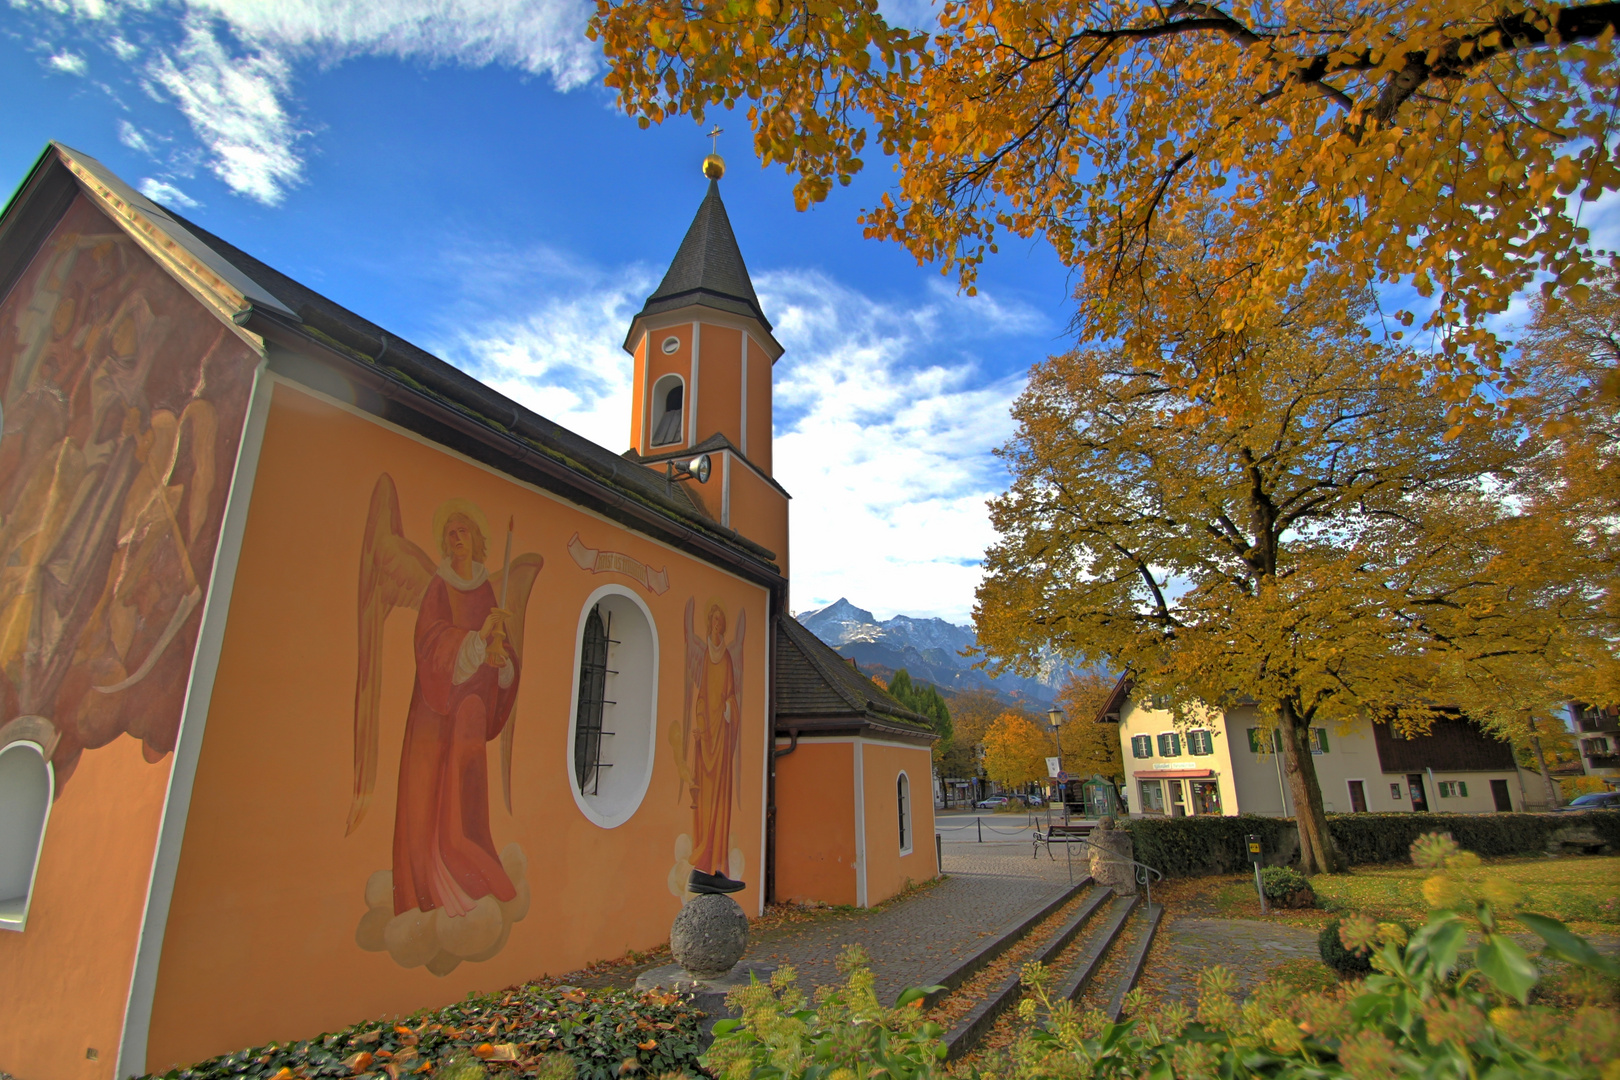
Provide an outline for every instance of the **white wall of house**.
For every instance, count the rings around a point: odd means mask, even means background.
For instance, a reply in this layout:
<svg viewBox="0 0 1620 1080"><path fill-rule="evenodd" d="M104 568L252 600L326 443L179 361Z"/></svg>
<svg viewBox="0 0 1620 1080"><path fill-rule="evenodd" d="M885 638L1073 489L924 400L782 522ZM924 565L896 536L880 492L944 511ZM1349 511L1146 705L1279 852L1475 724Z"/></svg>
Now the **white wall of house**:
<svg viewBox="0 0 1620 1080"><path fill-rule="evenodd" d="M1120 709L1120 735L1131 814L1176 813L1176 785L1181 785L1179 805L1187 815L1200 812L1191 785L1214 782L1219 790L1219 812L1226 815L1249 813L1273 816L1292 816L1293 795L1284 791L1278 757L1262 737L1254 749L1248 729L1263 729L1253 707L1241 706L1222 713L1213 709L1207 723L1178 728L1170 709L1129 701ZM1411 780L1407 774L1386 773L1381 769L1371 723L1361 719L1350 725L1326 725L1313 757L1327 812L1352 813L1352 782L1359 782L1368 812L1412 811ZM1485 772L1431 770L1418 774L1429 812L1488 813L1497 810L1490 781L1506 781L1513 810L1525 809L1525 791L1518 771ZM1210 731L1210 753L1193 754L1192 730ZM1143 782L1159 784L1161 811L1143 791ZM1176 733L1176 755L1166 756L1164 735ZM1150 756L1140 757L1142 736L1150 740ZM1209 777L1177 776L1207 770Z"/></svg>

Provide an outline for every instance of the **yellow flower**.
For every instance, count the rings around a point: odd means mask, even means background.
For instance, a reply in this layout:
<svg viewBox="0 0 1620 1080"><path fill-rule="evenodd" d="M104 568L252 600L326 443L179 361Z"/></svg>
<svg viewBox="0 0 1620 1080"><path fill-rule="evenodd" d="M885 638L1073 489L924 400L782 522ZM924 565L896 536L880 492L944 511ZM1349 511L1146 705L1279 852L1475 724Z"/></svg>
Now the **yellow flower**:
<svg viewBox="0 0 1620 1080"><path fill-rule="evenodd" d="M1522 894L1518 885L1507 878L1493 875L1487 878L1482 885L1483 898L1497 908L1510 910L1517 906Z"/></svg>
<svg viewBox="0 0 1620 1080"><path fill-rule="evenodd" d="M1464 893L1460 885L1445 874L1436 874L1425 880L1422 887L1423 895L1431 908L1448 908L1456 906L1464 899Z"/></svg>

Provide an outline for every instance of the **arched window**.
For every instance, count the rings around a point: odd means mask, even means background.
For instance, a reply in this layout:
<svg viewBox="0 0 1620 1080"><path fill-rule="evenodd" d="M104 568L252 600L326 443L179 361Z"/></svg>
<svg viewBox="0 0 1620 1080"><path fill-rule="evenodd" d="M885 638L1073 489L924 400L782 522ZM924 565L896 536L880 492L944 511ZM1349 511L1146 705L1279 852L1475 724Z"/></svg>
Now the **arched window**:
<svg viewBox="0 0 1620 1080"><path fill-rule="evenodd" d="M910 853L913 847L912 834L911 805L909 787L909 777L902 771L897 778L897 799L900 853L904 855Z"/></svg>
<svg viewBox="0 0 1620 1080"><path fill-rule="evenodd" d="M651 446L662 446L680 442L682 438L682 429L684 398L684 384L680 376L671 374L658 379L653 391L653 432L651 440Z"/></svg>
<svg viewBox="0 0 1620 1080"><path fill-rule="evenodd" d="M53 776L41 748L33 742L19 741L0 747L0 929L24 930L45 826L53 794Z"/></svg>
<svg viewBox="0 0 1620 1080"><path fill-rule="evenodd" d="M652 619L642 600L619 585L607 585L593 593L582 610L577 649L578 665L569 735L571 789L580 812L599 826L610 829L629 819L640 805L650 782L656 744L655 701L658 659L657 638Z"/></svg>

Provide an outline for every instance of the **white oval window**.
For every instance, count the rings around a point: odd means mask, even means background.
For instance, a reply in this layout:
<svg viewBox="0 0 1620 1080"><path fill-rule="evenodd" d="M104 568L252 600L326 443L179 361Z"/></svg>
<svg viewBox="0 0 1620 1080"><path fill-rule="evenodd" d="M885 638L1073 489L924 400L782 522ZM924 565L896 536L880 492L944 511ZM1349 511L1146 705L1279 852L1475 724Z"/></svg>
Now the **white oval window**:
<svg viewBox="0 0 1620 1080"><path fill-rule="evenodd" d="M582 611L576 639L575 679L568 736L568 768L571 791L582 814L600 827L613 828L627 821L641 804L650 782L656 743L656 702L658 643L651 614L639 597L619 585L606 585L592 593Z"/></svg>
<svg viewBox="0 0 1620 1080"><path fill-rule="evenodd" d="M677 351L680 345L679 339L673 335L664 339L661 346L663 353L668 354L672 354Z"/></svg>

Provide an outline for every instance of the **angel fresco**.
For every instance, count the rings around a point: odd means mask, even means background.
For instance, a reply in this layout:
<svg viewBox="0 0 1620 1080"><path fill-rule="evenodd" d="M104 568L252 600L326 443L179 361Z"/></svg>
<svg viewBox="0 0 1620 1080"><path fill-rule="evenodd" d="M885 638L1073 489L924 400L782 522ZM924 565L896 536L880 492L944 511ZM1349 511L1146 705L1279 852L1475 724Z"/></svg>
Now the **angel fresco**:
<svg viewBox="0 0 1620 1080"><path fill-rule="evenodd" d="M73 203L0 309L0 550L0 743L10 723L27 723L50 755L59 798L84 753L107 745L125 733L139 740L146 761L161 762L175 745L206 590L257 357L232 331L201 311L182 288L82 198Z"/></svg>
<svg viewBox="0 0 1620 1080"><path fill-rule="evenodd" d="M740 808L741 732L742 655L746 632L746 611L739 610L732 641L726 641L727 617L718 601L707 604L702 634L695 625L695 599L689 599L685 609L686 687L682 726L670 730L683 795L689 795L693 818L692 834L679 837L676 847L676 867L671 876L671 891L679 895L737 892L747 884L727 874L742 874L743 856L729 844L733 806Z"/></svg>
<svg viewBox="0 0 1620 1080"><path fill-rule="evenodd" d="M511 761L527 602L544 559L532 553L511 557L513 523L509 523L502 570L492 575L486 567L490 530L483 511L466 499L447 499L434 514L433 533L441 558L437 562L404 535L398 496L392 477L384 472L374 486L362 546L359 586L359 659L355 698L354 789L346 833L353 834L369 809L377 771L383 627L391 611L405 607L417 609L414 633L415 678L402 746L394 821L392 870L374 872L366 887L367 912L357 929L357 944L370 951L388 951L397 963L445 975L464 960L481 961L497 954L529 906L525 855L515 842L497 854L490 828L486 744L500 736L502 781L507 811L511 812Z"/></svg>

